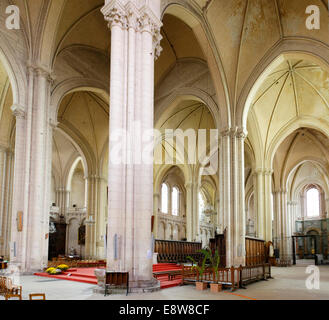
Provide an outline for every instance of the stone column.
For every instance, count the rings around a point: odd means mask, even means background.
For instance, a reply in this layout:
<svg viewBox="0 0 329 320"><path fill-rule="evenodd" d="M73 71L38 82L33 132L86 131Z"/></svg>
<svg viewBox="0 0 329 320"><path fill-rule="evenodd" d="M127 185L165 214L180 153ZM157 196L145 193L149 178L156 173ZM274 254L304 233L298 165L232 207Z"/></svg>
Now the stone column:
<svg viewBox="0 0 329 320"><path fill-rule="evenodd" d="M85 250L85 257L87 260L94 259L95 257L96 246L95 237L95 229L96 221L94 220L94 216L90 215L85 221L86 231Z"/></svg>
<svg viewBox="0 0 329 320"><path fill-rule="evenodd" d="M288 236L291 236L292 234L292 227L293 211L293 205L292 201L287 201L287 222Z"/></svg>
<svg viewBox="0 0 329 320"><path fill-rule="evenodd" d="M6 181L7 165L8 167L7 160L7 148L4 146L0 146L0 240L3 244L3 223L5 216L5 207L6 187ZM1 248L2 250L2 246L1 244Z"/></svg>
<svg viewBox="0 0 329 320"><path fill-rule="evenodd" d="M273 239L272 230L272 226L273 222L272 221L273 212L272 191L272 177L273 171L271 170L265 170L265 176L264 174L265 181L264 185L265 193L265 207L264 205L265 211L265 232L264 239L267 241L272 241Z"/></svg>
<svg viewBox="0 0 329 320"><path fill-rule="evenodd" d="M223 215L220 210L220 206L221 204L219 199L216 199L216 207L215 209L217 213L216 223L220 233L223 233Z"/></svg>
<svg viewBox="0 0 329 320"><path fill-rule="evenodd" d="M106 2L102 10L111 30L111 44L110 116L109 171L109 201L108 224L107 269L115 271L128 271L130 275L130 287L134 290L141 290L154 287L158 283L152 277L152 250L151 221L153 209L153 152L143 153L142 148L146 144L151 145L153 141L154 114L154 58L159 54L160 30L161 25L160 16L160 1L114 0ZM120 154L115 152L120 147Z"/></svg>
<svg viewBox="0 0 329 320"><path fill-rule="evenodd" d="M8 257L9 251L8 253L7 246L8 240L6 231L7 229L7 221L10 215L9 208L9 199L11 195L10 182L11 178L10 173L11 165L10 160L9 149L4 146L0 146L0 253L6 257Z"/></svg>
<svg viewBox="0 0 329 320"><path fill-rule="evenodd" d="M256 170L255 171L255 199L257 211L257 237L271 242L272 238L272 212L273 210L271 198L272 192L271 188L272 184L272 175L273 171L271 170L261 168Z"/></svg>
<svg viewBox="0 0 329 320"><path fill-rule="evenodd" d="M99 207L100 177L95 175L94 175L87 178L87 191L88 189L87 196L87 221L91 223L86 224L86 233L85 254L86 258L91 259L96 258L96 223L99 223Z"/></svg>
<svg viewBox="0 0 329 320"><path fill-rule="evenodd" d="M226 235L226 266L232 266L233 262L232 245L232 235L233 221L232 216L230 211L231 207L231 200L230 202L231 194L230 189L231 181L230 166L231 166L230 143L230 138L229 131L221 132L220 147L220 167L219 174L220 188L221 210L223 217L223 230Z"/></svg>
<svg viewBox="0 0 329 320"><path fill-rule="evenodd" d="M22 272L25 268L26 252L26 242L24 241L23 230L18 230L18 212L23 212L23 223L25 222L27 217L26 194L25 178L26 154L29 144L26 140L26 115L24 107L19 105L13 105L12 108L13 114L16 118L15 150L14 165L13 192L12 214L11 229L10 256L10 260L11 264L16 265Z"/></svg>
<svg viewBox="0 0 329 320"><path fill-rule="evenodd" d="M102 259L106 258L105 246L104 242L104 238L106 234L107 207L107 179L103 178L100 178L99 185L99 191L98 189L99 197L99 207L96 222L96 256L98 259Z"/></svg>
<svg viewBox="0 0 329 320"><path fill-rule="evenodd" d="M246 228L245 205L245 179L244 148L244 142L246 137L246 133L241 129L237 129L232 137L232 144L236 146L232 149L233 159L233 165L236 166L232 173L234 185L235 190L234 213L235 226L234 230L235 234L234 243L236 250L234 257L234 265L245 265L245 242Z"/></svg>
<svg viewBox="0 0 329 320"><path fill-rule="evenodd" d="M246 229L245 216L245 200L244 177L244 142L246 135L244 131L237 128L233 128L222 133L221 138L221 162L220 171L222 210L224 213L224 229L226 229L226 254L227 258L226 265L228 266L245 264L245 233Z"/></svg>
<svg viewBox="0 0 329 320"><path fill-rule="evenodd" d="M306 215L307 217L306 209L307 211L306 206L306 199L304 193L300 196L301 210L301 218L304 219L305 219Z"/></svg>
<svg viewBox="0 0 329 320"><path fill-rule="evenodd" d="M193 186L191 182L185 184L186 194L186 235L187 241L193 241L194 228L193 217Z"/></svg>
<svg viewBox="0 0 329 320"><path fill-rule="evenodd" d="M48 145L49 139L49 104L51 80L49 72L40 67L30 66L28 69L29 74L27 104L25 109L19 106L13 106L12 109L16 118L15 170L14 177L13 203L11 249L11 263L18 264L22 272L32 272L41 270L45 265L45 252L48 240L45 233L47 221L46 215L49 215L49 206L45 213L45 208L47 204L47 193L50 188L45 184L50 183L49 175L51 156L51 151ZM17 222L18 212L22 212L22 230L17 230Z"/></svg>
<svg viewBox="0 0 329 320"><path fill-rule="evenodd" d="M159 210L160 194L158 193L154 193L153 196L153 207L154 205L153 214L154 218L153 233L155 239L157 239L158 235L158 222L159 224L158 218Z"/></svg>
<svg viewBox="0 0 329 320"><path fill-rule="evenodd" d="M273 240L277 239L279 230L279 219L280 213L279 215L278 197L278 192L276 191L273 192L274 211L274 222L273 220L274 226L273 230L274 228Z"/></svg>
<svg viewBox="0 0 329 320"><path fill-rule="evenodd" d="M200 214L202 213L199 213L199 185L198 183L194 183L192 186L192 190L193 194L192 198L193 204L192 216L193 216L193 229L192 237L193 241L200 242L201 242L200 227Z"/></svg>
<svg viewBox="0 0 329 320"><path fill-rule="evenodd" d="M280 193L280 197L281 215L281 223L280 228L281 226L281 237L280 258L282 259L286 259L288 258L290 245L289 238L289 226L288 219L287 196L287 192L284 188Z"/></svg>
<svg viewBox="0 0 329 320"><path fill-rule="evenodd" d="M255 198L257 206L256 205L257 211L257 237L263 239L264 239L265 230L265 222L264 201L264 171L261 169L257 169L255 172L256 179L255 192Z"/></svg>
<svg viewBox="0 0 329 320"><path fill-rule="evenodd" d="M48 198L47 193L50 189L47 184L50 184L49 172L51 165L51 148L49 151L49 136L51 132L49 120L49 107L51 78L49 73L41 68L33 68L30 72L34 72L32 114L31 149L30 178L29 176L29 212L27 224L27 266L26 264L27 271L39 270L45 267L44 252L48 240L45 236L45 230L47 226L45 215L49 215L49 202L45 213L46 202Z"/></svg>
<svg viewBox="0 0 329 320"><path fill-rule="evenodd" d="M6 258L9 258L10 254L10 239L11 231L12 209L12 200L13 194L12 190L13 182L14 155L11 150L7 150L7 170L6 189L5 206L3 223L2 228L2 232L4 243L3 241L3 246L2 250Z"/></svg>
<svg viewBox="0 0 329 320"><path fill-rule="evenodd" d="M43 263L43 267L48 265L49 240L48 242L49 236L49 213L51 205L51 184L52 162L52 151L53 135L53 131L57 125L57 121L53 121L51 118L46 124L45 134L46 132L45 141L46 145L45 154L45 167L44 184L45 188L44 195L44 203L42 215L43 230L42 232L44 239L42 242L43 248L42 247L43 257L42 255ZM50 90L50 87L47 89Z"/></svg>
<svg viewBox="0 0 329 320"><path fill-rule="evenodd" d="M59 208L59 214L61 215L65 215L69 207L69 203L67 200L67 195L69 191L67 191L65 187L60 187L56 189L56 204Z"/></svg>

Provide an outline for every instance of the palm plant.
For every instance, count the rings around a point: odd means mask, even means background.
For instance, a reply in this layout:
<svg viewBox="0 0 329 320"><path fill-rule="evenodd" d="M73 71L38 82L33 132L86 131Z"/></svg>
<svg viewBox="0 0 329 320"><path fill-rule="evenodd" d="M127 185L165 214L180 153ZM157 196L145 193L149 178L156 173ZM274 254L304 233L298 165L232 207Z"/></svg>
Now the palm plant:
<svg viewBox="0 0 329 320"><path fill-rule="evenodd" d="M198 263L193 257L189 256L186 258L193 262L192 269L192 270L195 269L198 271L199 279L197 280L201 279L202 281L202 277L204 273L206 268L206 264L210 254L209 250L204 249L200 250L199 249L198 253L202 253L203 254L203 258L200 266Z"/></svg>
<svg viewBox="0 0 329 320"><path fill-rule="evenodd" d="M220 261L220 257L217 249L216 248L214 255L210 252L209 254L209 258L211 262L212 268L215 274L215 275L214 279L217 284L218 278L218 272Z"/></svg>

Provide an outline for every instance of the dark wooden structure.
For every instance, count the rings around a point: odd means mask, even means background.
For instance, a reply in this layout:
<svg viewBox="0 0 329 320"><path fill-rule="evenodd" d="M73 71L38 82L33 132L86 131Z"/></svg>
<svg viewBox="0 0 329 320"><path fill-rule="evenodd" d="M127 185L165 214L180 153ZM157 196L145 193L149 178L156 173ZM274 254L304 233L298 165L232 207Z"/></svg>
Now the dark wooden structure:
<svg viewBox="0 0 329 320"><path fill-rule="evenodd" d="M127 272L106 272L105 279L105 297L108 293L108 290L112 288L122 288L122 287L126 288L126 295L128 295L129 289L129 273Z"/></svg>
<svg viewBox="0 0 329 320"><path fill-rule="evenodd" d="M211 238L209 241L209 247L212 252L213 256L215 252L217 249L220 257L220 267L225 268L226 264L226 240L225 233L223 234L217 234L216 233L215 238Z"/></svg>
<svg viewBox="0 0 329 320"><path fill-rule="evenodd" d="M265 263L266 263L265 241L260 239L250 237L246 237L245 240L246 260L246 266L254 266L261 265Z"/></svg>
<svg viewBox="0 0 329 320"><path fill-rule="evenodd" d="M315 259L317 252L318 254L317 242L317 238L320 238L316 235L294 235L296 236L292 236L293 264L294 265L296 265L296 255L297 253L300 259L305 259L309 258ZM307 250L307 246L305 243L308 241L312 242L311 243L311 248L309 253ZM303 247L298 245L300 239L301 239L303 243Z"/></svg>
<svg viewBox="0 0 329 320"><path fill-rule="evenodd" d="M64 223L54 223L56 230L55 232L49 234L49 240L48 259L50 260L53 258L57 257L60 255L64 255L65 253L66 239L66 224Z"/></svg>
<svg viewBox="0 0 329 320"><path fill-rule="evenodd" d="M197 262L202 256L198 251L202 249L202 243L196 242L177 241L167 240L160 240L156 239L155 241L154 252L158 253L158 263L176 263L189 262L187 257L189 256L193 257Z"/></svg>

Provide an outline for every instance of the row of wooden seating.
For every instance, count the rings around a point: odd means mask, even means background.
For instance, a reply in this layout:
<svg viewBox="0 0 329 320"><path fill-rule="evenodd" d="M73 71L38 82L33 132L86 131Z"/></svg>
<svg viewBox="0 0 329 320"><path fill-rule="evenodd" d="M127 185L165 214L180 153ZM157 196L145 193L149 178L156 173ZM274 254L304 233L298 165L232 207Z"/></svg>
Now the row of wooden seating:
<svg viewBox="0 0 329 320"><path fill-rule="evenodd" d="M105 267L106 265L106 261L104 260L64 260L62 259L56 260L52 259L54 260L48 262L48 268L51 267L56 267L61 264L65 264L66 265L70 268L78 268L101 267Z"/></svg>
<svg viewBox="0 0 329 320"><path fill-rule="evenodd" d="M46 297L44 293L36 293L32 294L29 294L29 300L46 300ZM5 300L15 299L16 300L22 300L22 295L20 294L6 294L5 296Z"/></svg>
<svg viewBox="0 0 329 320"><path fill-rule="evenodd" d="M266 262L265 246L265 242L264 240L250 237L246 237L245 239L246 259L246 265L249 266L254 266L262 264Z"/></svg>
<svg viewBox="0 0 329 320"><path fill-rule="evenodd" d="M175 241L167 240L161 240L155 239L155 246L154 251L158 253L158 263L180 263L189 261L187 257L189 256L193 257L197 262L202 256L198 251L202 249L202 244L198 242Z"/></svg>

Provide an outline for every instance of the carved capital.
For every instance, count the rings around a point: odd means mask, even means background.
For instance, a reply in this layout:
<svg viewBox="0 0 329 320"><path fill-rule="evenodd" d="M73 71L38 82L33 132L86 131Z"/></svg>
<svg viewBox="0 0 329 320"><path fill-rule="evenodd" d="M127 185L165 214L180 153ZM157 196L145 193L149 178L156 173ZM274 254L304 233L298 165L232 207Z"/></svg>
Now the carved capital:
<svg viewBox="0 0 329 320"><path fill-rule="evenodd" d="M59 122L53 119L49 119L49 124L52 129L54 129L58 126Z"/></svg>
<svg viewBox="0 0 329 320"><path fill-rule="evenodd" d="M160 43L162 39L161 32L162 23L152 11L148 6L137 8L134 3L129 1L125 6L118 0L113 0L104 6L101 10L103 14L105 19L108 23L108 26L110 29L114 26L118 26L125 30L129 28L133 29L137 32L148 32L152 35L153 43L154 54L156 59L158 58L162 50Z"/></svg>
<svg viewBox="0 0 329 320"><path fill-rule="evenodd" d="M111 1L111 2L105 5L101 10L104 16L104 19L108 22L108 26L111 30L114 26L118 26L123 29L127 29L128 24L127 17L125 10L125 8L117 1Z"/></svg>
<svg viewBox="0 0 329 320"><path fill-rule="evenodd" d="M26 113L25 108L23 106L16 104L14 104L11 108L12 111L14 116L18 119L25 119Z"/></svg>
<svg viewBox="0 0 329 320"><path fill-rule="evenodd" d="M244 128L232 127L233 128L228 128L220 132L220 136L223 137L228 137L240 139L245 139L247 136L247 132Z"/></svg>
<svg viewBox="0 0 329 320"><path fill-rule="evenodd" d="M243 128L238 128L236 132L236 138L240 139L244 139L242 140L246 139L246 138L248 134L248 132Z"/></svg>
<svg viewBox="0 0 329 320"><path fill-rule="evenodd" d="M193 183L192 182L188 182L185 184L185 188L188 189L193 187Z"/></svg>
<svg viewBox="0 0 329 320"><path fill-rule="evenodd" d="M51 84L49 85L53 85L55 80L55 77L51 70L49 70L43 66L31 64L28 64L27 67L28 73L39 77L43 77Z"/></svg>

